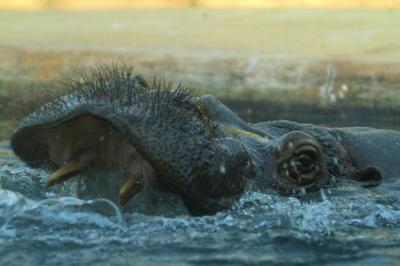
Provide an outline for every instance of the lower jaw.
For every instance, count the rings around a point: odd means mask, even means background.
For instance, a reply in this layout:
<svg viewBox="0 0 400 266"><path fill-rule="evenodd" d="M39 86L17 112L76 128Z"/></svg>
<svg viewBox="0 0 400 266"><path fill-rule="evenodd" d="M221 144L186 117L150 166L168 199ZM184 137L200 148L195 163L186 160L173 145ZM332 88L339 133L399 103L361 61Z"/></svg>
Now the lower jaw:
<svg viewBox="0 0 400 266"><path fill-rule="evenodd" d="M126 177L126 173L116 171L112 172L96 171L83 172L76 176L51 188L52 192L56 193L57 197L68 196L74 196L86 200L90 200L102 198L110 200L120 207L124 213L140 213L148 215L158 215L172 217L182 215L190 215L188 211L179 195L172 193L163 192L155 188L149 184L144 184L143 188L124 205L122 207L119 203L119 191Z"/></svg>

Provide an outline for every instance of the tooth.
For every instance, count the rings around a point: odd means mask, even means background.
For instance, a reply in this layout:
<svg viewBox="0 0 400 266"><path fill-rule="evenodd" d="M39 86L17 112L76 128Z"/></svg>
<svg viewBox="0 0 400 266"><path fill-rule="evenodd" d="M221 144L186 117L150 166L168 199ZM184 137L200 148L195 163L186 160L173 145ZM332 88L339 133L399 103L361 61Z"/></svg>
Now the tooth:
<svg viewBox="0 0 400 266"><path fill-rule="evenodd" d="M126 179L120 190L119 197L120 204L123 205L125 204L142 189L142 185L138 179L133 175L129 175Z"/></svg>
<svg viewBox="0 0 400 266"><path fill-rule="evenodd" d="M83 168L87 165L85 164L75 160L73 160L64 165L48 177L47 181L46 182L46 188L50 187L56 184L68 179L76 174Z"/></svg>

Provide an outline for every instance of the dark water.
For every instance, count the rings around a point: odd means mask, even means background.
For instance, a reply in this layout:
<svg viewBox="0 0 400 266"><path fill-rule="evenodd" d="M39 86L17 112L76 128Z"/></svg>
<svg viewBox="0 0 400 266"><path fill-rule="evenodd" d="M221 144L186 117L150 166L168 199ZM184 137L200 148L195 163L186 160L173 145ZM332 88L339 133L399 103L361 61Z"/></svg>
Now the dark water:
<svg viewBox="0 0 400 266"><path fill-rule="evenodd" d="M276 120L282 119L291 120L301 123L309 123L322 125L343 127L348 126L360 126L395 129L400 130L400 108L396 107L389 107L376 104L367 106L358 105L353 103L338 103L323 105L317 102L313 103L293 103L289 104L275 101L239 99L221 99L226 105L246 121L250 122L254 122Z"/></svg>
<svg viewBox="0 0 400 266"><path fill-rule="evenodd" d="M296 198L275 196L258 192L247 192L232 210L205 217L191 217L178 211L171 216L171 204L165 203L167 210L158 209L158 214L148 215L133 212L123 212L113 203L104 199L83 200L76 198L79 182L75 179L46 192L43 184L49 173L28 168L12 155L6 143L1 143L0 151L0 265L227 265L304 265L400 265L400 181L372 189L359 188L353 184L343 184L340 189L321 191L321 201L300 201Z"/></svg>

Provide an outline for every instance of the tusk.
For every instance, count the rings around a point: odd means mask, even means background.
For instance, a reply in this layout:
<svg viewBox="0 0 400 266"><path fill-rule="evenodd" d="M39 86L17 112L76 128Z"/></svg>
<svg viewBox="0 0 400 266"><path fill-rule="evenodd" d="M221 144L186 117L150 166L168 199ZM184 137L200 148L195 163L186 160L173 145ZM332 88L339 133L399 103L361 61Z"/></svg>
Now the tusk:
<svg viewBox="0 0 400 266"><path fill-rule="evenodd" d="M125 205L129 200L139 192L142 188L143 187L141 183L135 176L131 175L126 178L126 179L120 190L119 197L119 201L121 205Z"/></svg>
<svg viewBox="0 0 400 266"><path fill-rule="evenodd" d="M68 179L79 172L80 170L86 166L86 164L80 162L75 160L73 160L64 165L48 177L48 178L45 185L47 189L49 187Z"/></svg>

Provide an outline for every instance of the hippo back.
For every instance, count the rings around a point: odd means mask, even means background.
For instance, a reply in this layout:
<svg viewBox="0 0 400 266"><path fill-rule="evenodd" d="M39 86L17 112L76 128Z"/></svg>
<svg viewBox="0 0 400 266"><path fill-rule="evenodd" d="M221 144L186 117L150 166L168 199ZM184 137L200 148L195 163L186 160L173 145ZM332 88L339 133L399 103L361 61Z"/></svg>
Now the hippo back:
<svg viewBox="0 0 400 266"><path fill-rule="evenodd" d="M340 141L352 158L357 168L362 169L371 166L377 167L382 173L384 178L388 180L399 177L400 175L400 134L398 131L390 130L378 129L363 127L351 127L347 128L338 128L332 129L332 133L337 135L338 140Z"/></svg>

